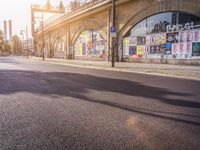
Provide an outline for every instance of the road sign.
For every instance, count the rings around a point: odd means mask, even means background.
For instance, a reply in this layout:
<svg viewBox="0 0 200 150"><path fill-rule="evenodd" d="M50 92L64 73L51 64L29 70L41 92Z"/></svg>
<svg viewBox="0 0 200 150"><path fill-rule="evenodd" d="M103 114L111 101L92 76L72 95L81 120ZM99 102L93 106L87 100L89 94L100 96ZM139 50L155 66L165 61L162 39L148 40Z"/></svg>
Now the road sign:
<svg viewBox="0 0 200 150"><path fill-rule="evenodd" d="M116 32L116 28L114 27L110 27L110 36L112 37L116 37L117 36Z"/></svg>

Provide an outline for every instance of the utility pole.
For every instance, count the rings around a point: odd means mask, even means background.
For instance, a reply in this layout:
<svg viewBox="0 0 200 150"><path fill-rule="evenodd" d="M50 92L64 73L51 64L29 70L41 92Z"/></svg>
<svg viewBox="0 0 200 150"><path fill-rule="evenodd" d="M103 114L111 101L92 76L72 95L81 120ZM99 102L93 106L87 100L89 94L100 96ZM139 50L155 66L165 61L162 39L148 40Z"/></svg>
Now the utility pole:
<svg viewBox="0 0 200 150"><path fill-rule="evenodd" d="M112 29L115 30L114 32L116 32L115 22L115 0L112 0L112 25L111 29L112 27L111 31ZM116 37L112 36L112 67L115 67L115 59L114 61L115 57L115 38Z"/></svg>
<svg viewBox="0 0 200 150"><path fill-rule="evenodd" d="M27 58L28 60L28 27L26 25L26 48Z"/></svg>

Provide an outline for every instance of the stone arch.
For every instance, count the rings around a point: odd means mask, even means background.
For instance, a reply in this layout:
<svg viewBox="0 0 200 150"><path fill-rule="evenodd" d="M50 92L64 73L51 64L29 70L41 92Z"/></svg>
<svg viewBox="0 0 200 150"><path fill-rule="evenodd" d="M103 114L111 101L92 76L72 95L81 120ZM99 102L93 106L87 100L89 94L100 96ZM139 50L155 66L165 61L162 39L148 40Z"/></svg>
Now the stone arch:
<svg viewBox="0 0 200 150"><path fill-rule="evenodd" d="M72 36L71 41L71 42L73 46L75 42L82 32L86 31L87 30L95 30L100 33L101 37L102 36L105 40L107 36L106 33L102 28L103 28L102 25L99 24L96 20L92 19L88 19L83 21L82 21L81 25L78 27Z"/></svg>
<svg viewBox="0 0 200 150"><path fill-rule="evenodd" d="M65 34L60 34L58 35L56 34L51 38L50 43L50 49L52 57L66 57L64 56L66 45L66 43ZM60 42L64 43L63 47L64 49L65 50L61 52L61 51L58 51L57 47ZM60 53L60 56L56 55L58 52Z"/></svg>
<svg viewBox="0 0 200 150"><path fill-rule="evenodd" d="M176 11L183 12L198 16L200 17L200 6L195 3L198 3L194 0L189 0L191 1L185 0L174 0L164 1L162 2L161 0L157 2L155 3L157 4L150 6L152 7L144 8L132 16L124 25L119 31L118 34L118 39L122 38L131 28L139 22L146 18L155 14L158 14L164 12L171 12Z"/></svg>
<svg viewBox="0 0 200 150"><path fill-rule="evenodd" d="M144 19L153 15L165 12L183 12L198 16L200 17L200 5L197 5L197 4L196 0L189 0L191 1L185 0L162 0L155 2L155 4L148 6L144 5L142 6L146 6L134 14L133 15L121 28L118 32L117 37L117 51L119 58L121 58L122 48L122 40L125 35L138 23ZM145 3L145 0L142 2Z"/></svg>

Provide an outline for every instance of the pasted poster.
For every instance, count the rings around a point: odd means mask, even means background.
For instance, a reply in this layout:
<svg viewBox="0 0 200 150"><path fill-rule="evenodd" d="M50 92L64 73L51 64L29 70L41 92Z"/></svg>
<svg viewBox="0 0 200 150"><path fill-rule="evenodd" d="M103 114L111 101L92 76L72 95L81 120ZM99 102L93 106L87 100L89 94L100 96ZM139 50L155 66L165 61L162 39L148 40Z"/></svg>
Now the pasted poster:
<svg viewBox="0 0 200 150"><path fill-rule="evenodd" d="M146 45L152 45L152 36L150 35L146 35Z"/></svg>
<svg viewBox="0 0 200 150"><path fill-rule="evenodd" d="M156 42L155 43L156 45L165 44L166 42L166 34L164 33L160 33L162 34L156 34L155 37Z"/></svg>
<svg viewBox="0 0 200 150"><path fill-rule="evenodd" d="M123 54L126 56L130 55L129 54L129 38L124 38L123 41Z"/></svg>
<svg viewBox="0 0 200 150"><path fill-rule="evenodd" d="M137 51L137 46L129 46L129 55L136 55Z"/></svg>
<svg viewBox="0 0 200 150"><path fill-rule="evenodd" d="M192 42L187 42L186 45L186 52L184 53L188 54L191 54L192 52Z"/></svg>
<svg viewBox="0 0 200 150"><path fill-rule="evenodd" d="M145 46L143 45L138 45L137 48L137 55L143 55L143 53L145 50Z"/></svg>
<svg viewBox="0 0 200 150"><path fill-rule="evenodd" d="M151 45L150 48L150 54L157 54L161 53L160 50L160 45Z"/></svg>
<svg viewBox="0 0 200 150"><path fill-rule="evenodd" d="M165 54L166 48L166 44L161 44L160 47L160 52L161 54Z"/></svg>
<svg viewBox="0 0 200 150"><path fill-rule="evenodd" d="M156 45L157 38L156 40L157 37L156 34L152 34L151 37L151 45Z"/></svg>
<svg viewBox="0 0 200 150"><path fill-rule="evenodd" d="M137 38L135 37L129 37L129 46L137 46Z"/></svg>
<svg viewBox="0 0 200 150"><path fill-rule="evenodd" d="M82 56L82 50L83 48L82 43L79 43L79 51L78 55L81 56Z"/></svg>
<svg viewBox="0 0 200 150"><path fill-rule="evenodd" d="M196 42L192 44L192 56L200 56L200 42Z"/></svg>
<svg viewBox="0 0 200 150"><path fill-rule="evenodd" d="M175 32L171 33L167 33L166 36L166 42L169 43L178 43L179 41L179 32Z"/></svg>
<svg viewBox="0 0 200 150"><path fill-rule="evenodd" d="M137 39L137 45L146 45L146 37L142 37L138 36Z"/></svg>
<svg viewBox="0 0 200 150"><path fill-rule="evenodd" d="M86 44L84 42L82 45L82 55L86 55Z"/></svg>
<svg viewBox="0 0 200 150"><path fill-rule="evenodd" d="M165 44L166 42L166 33L162 33L161 35L160 33L160 44Z"/></svg>
<svg viewBox="0 0 200 150"><path fill-rule="evenodd" d="M193 42L200 42L200 30L194 30L193 33Z"/></svg>
<svg viewBox="0 0 200 150"><path fill-rule="evenodd" d="M186 53L187 43L181 42L179 45L179 54L185 54Z"/></svg>
<svg viewBox="0 0 200 150"><path fill-rule="evenodd" d="M179 51L179 45L181 44L177 43L173 43L172 46L172 54L175 55L180 54Z"/></svg>
<svg viewBox="0 0 200 150"><path fill-rule="evenodd" d="M186 31L186 34L187 42L192 42L192 31Z"/></svg>
<svg viewBox="0 0 200 150"><path fill-rule="evenodd" d="M187 36L185 31L181 31L180 33L179 31L179 40L180 44L182 42L187 42Z"/></svg>
<svg viewBox="0 0 200 150"><path fill-rule="evenodd" d="M172 54L172 43L166 43L166 44L165 54L169 54L168 55Z"/></svg>

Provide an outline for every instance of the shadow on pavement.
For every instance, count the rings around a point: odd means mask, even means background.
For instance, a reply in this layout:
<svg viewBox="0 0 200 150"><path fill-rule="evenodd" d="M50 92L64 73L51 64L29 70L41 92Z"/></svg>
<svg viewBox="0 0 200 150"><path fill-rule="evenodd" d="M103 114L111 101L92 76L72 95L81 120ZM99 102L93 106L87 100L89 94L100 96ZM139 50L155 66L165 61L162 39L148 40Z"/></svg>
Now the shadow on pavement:
<svg viewBox="0 0 200 150"><path fill-rule="evenodd" d="M76 98L87 101L105 105L125 110L155 117L173 120L196 125L200 125L200 123L193 121L184 119L180 119L180 117L175 117L172 115L179 116L181 115L186 116L200 118L200 116L191 115L187 114L183 114L160 111L141 108L134 107L122 104L116 103L115 100L106 100L108 99L101 100L97 98L91 98L86 96L89 90L92 90L100 92L106 91L131 96L139 96L145 98L149 100L157 100L169 105L192 108L200 108L200 103L194 101L184 100L180 99L184 97L193 96L190 94L170 91L166 89L153 87L141 84L137 82L127 81L129 80L114 79L98 77L90 75L60 72L48 72L48 73L29 71L7 70L0 70L0 94L12 94L18 92L26 92L40 94L49 95L53 95L66 96ZM168 98L169 95L177 98ZM169 116L170 113L173 117Z"/></svg>

